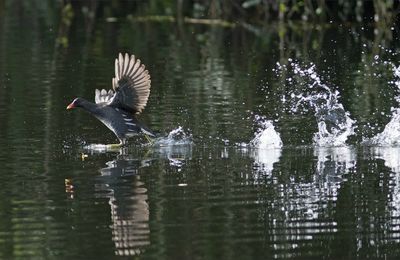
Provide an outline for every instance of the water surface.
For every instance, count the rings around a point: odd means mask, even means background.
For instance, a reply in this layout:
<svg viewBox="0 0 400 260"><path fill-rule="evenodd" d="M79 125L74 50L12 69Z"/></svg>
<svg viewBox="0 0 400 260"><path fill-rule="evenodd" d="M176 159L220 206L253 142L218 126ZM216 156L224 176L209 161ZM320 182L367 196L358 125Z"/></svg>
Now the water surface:
<svg viewBox="0 0 400 260"><path fill-rule="evenodd" d="M386 140L376 138L397 114L399 92L395 67L400 66L396 31L382 38L374 34L372 25L329 24L316 27L310 24L230 27L121 19L111 23L101 16L90 22L79 13L66 32L59 23L57 15L47 17L22 5L10 4L0 20L0 128L0 258L116 258L134 255L144 259L257 259L294 257L301 258L393 258L400 255L400 150L396 141L396 119ZM144 139L137 140L128 148L112 151L84 148L89 144L116 143L115 137L99 122L82 111L66 111L65 107L76 95L94 100L94 88L110 88L114 61L119 51L136 54L148 68L152 78L152 89L148 105L140 120L165 136L179 130L191 141L165 139L162 145L143 145ZM334 147L315 138L316 133L331 138L335 128L339 132L333 137L341 144ZM264 145L276 132L284 145ZM64 33L68 40L65 46L56 43ZM263 136L266 121L275 128ZM328 108L324 106L326 100L334 100ZM322 132L324 123L328 133Z"/></svg>

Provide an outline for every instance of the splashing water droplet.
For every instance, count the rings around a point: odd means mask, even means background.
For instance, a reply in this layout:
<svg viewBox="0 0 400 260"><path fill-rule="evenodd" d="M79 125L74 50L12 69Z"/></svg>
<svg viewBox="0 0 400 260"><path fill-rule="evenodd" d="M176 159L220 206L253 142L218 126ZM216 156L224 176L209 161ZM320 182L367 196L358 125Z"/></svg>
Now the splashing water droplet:
<svg viewBox="0 0 400 260"><path fill-rule="evenodd" d="M395 109L392 114L392 118L388 124L385 127L383 131L372 138L368 140L367 138L364 142L366 144L385 146L399 145L400 143L400 109Z"/></svg>
<svg viewBox="0 0 400 260"><path fill-rule="evenodd" d="M167 137L163 137L156 139L154 145L163 146L184 145L189 145L193 144L192 135L184 130L180 125L179 127L171 131L170 132Z"/></svg>
<svg viewBox="0 0 400 260"><path fill-rule="evenodd" d="M254 120L258 127L254 137L249 143L238 143L237 145L241 150L243 152L248 153L250 157L254 158L255 162L255 166L259 168L259 173L263 175L267 175L271 174L273 167L274 163L278 162L280 158L281 154L282 141L279 133L275 129L273 124L271 120L267 120L265 117L256 115Z"/></svg>
<svg viewBox="0 0 400 260"><path fill-rule="evenodd" d="M319 146L340 146L345 145L347 139L350 135L354 134L354 123L356 122L349 117L349 113L344 110L343 105L337 102L337 96L330 96L334 101L326 106L316 107L316 111L315 115L318 123L318 132L314 134L313 142Z"/></svg>
<svg viewBox="0 0 400 260"><path fill-rule="evenodd" d="M256 115L255 120L256 122L259 126L259 128L255 134L255 137L250 141L249 145L256 148L261 149L266 149L281 148L282 146L282 141L280 137L280 135L275 129L273 124L271 120L267 120L263 117Z"/></svg>
<svg viewBox="0 0 400 260"><path fill-rule="evenodd" d="M320 146L340 146L345 145L346 141L350 135L354 134L355 122L350 116L349 112L345 111L344 106L339 102L340 95L338 91L333 91L329 86L324 83L316 71L315 65L311 63L308 68L304 68L294 61L292 64L294 74L300 78L295 82L303 83L304 89L301 94L295 95L291 92L290 96L294 105L290 110L294 113L299 112L299 107L306 105L314 110L318 128L318 132L314 134L313 140L315 145Z"/></svg>
<svg viewBox="0 0 400 260"><path fill-rule="evenodd" d="M392 115L391 119L382 132L373 137L369 139L366 139L362 142L365 144L372 145L387 146L391 146L400 145L400 108L392 108ZM392 65L393 75L396 79L393 84L400 90L400 66L396 67ZM400 104L400 95L396 95L395 100Z"/></svg>

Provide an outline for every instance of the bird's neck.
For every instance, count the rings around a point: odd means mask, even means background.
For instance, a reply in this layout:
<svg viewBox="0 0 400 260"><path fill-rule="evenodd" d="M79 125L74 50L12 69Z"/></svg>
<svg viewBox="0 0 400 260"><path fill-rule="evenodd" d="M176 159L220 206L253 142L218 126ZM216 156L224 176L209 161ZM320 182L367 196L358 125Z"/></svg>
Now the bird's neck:
<svg viewBox="0 0 400 260"><path fill-rule="evenodd" d="M97 104L91 102L84 99L82 99L81 103L81 107L85 110L92 114L96 112L98 109L99 108Z"/></svg>

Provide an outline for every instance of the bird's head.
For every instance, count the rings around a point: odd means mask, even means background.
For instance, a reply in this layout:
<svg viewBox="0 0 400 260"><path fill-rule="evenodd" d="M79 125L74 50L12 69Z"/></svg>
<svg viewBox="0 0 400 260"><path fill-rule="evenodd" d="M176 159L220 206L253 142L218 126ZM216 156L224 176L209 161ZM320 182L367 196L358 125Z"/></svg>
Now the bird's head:
<svg viewBox="0 0 400 260"><path fill-rule="evenodd" d="M81 107L82 105L82 99L80 98L75 98L67 107L66 109L68 110L71 109L78 107Z"/></svg>

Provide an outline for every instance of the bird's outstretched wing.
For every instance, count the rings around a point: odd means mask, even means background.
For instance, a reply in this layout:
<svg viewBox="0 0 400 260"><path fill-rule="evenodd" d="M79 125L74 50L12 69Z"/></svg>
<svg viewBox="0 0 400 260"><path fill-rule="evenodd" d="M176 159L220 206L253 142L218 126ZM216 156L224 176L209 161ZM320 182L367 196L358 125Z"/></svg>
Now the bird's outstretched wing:
<svg viewBox="0 0 400 260"><path fill-rule="evenodd" d="M120 52L118 59L115 60L115 76L112 80L112 83L115 94L110 103L111 106L119 107L127 111L137 114L141 113L147 103L150 92L151 81L149 73L139 59L136 59L134 55L129 56L128 54L122 55Z"/></svg>
<svg viewBox="0 0 400 260"><path fill-rule="evenodd" d="M95 102L96 104L103 103L110 103L112 100L114 96L114 91L110 89L108 92L104 89L100 90L96 89L95 92Z"/></svg>

